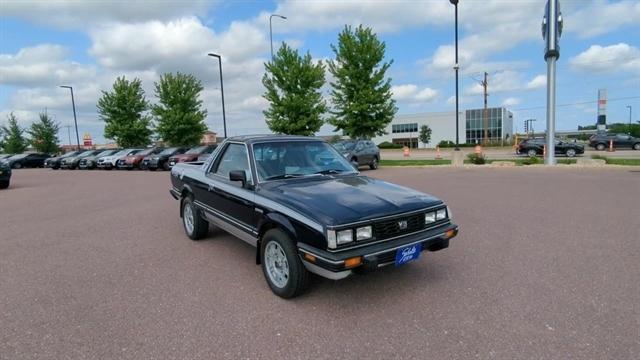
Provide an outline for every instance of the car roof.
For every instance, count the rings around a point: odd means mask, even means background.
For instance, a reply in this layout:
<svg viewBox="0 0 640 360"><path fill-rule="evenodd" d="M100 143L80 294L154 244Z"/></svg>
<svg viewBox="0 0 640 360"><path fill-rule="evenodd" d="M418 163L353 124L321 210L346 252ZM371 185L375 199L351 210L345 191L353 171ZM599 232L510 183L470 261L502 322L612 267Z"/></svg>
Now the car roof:
<svg viewBox="0 0 640 360"><path fill-rule="evenodd" d="M312 141L324 141L323 139L316 137L310 137L295 135L287 135L264 134L260 135L248 135L236 136L228 138L229 141L233 141L249 143L265 142L276 141L299 141L303 140Z"/></svg>

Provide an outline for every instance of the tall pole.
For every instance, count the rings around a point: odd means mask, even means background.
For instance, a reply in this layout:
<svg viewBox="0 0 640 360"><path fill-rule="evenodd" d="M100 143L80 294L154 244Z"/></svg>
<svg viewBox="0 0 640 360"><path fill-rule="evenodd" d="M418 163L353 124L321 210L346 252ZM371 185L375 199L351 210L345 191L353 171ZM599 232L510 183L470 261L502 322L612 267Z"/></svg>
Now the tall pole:
<svg viewBox="0 0 640 360"><path fill-rule="evenodd" d="M483 87L484 102L483 117L483 124L484 134L483 139L484 137L483 145L485 146L487 145L488 137L488 102L487 100L488 94L487 92L488 82L487 78L488 74L487 72L484 72L484 81L481 83Z"/></svg>
<svg viewBox="0 0 640 360"><path fill-rule="evenodd" d="M213 53L210 53L207 55L217 58L219 62L219 70L220 80L221 92L222 106L223 122L224 134L225 140L227 137L226 116L225 111L224 90L223 85L222 64L221 56Z"/></svg>
<svg viewBox="0 0 640 360"><path fill-rule="evenodd" d="M556 104L556 62L560 55L559 48L559 39L561 35L563 25L563 21L559 6L558 0L548 0L546 6L542 27L543 33L543 37L546 42L544 58L547 63L547 109L546 113L547 119L546 157L544 163L548 166L553 166L556 164L555 153L555 126Z"/></svg>
<svg viewBox="0 0 640 360"><path fill-rule="evenodd" d="M458 52L458 10L457 6L458 4L458 0L450 0L450 3L454 5L455 11L455 63L454 67L455 73L455 107L456 115L455 113L456 121L456 138L455 151L460 151L459 144L459 75Z"/></svg>
<svg viewBox="0 0 640 360"><path fill-rule="evenodd" d="M274 55L273 50L273 46L272 27L272 18L274 17L278 17L285 20L288 19L284 16L276 14L271 14L269 18L270 37L271 56L271 57L273 61Z"/></svg>
<svg viewBox="0 0 640 360"><path fill-rule="evenodd" d="M632 118L632 107L631 105L627 105L629 106L625 106L629 109L629 135L631 135Z"/></svg>
<svg viewBox="0 0 640 360"><path fill-rule="evenodd" d="M73 88L72 86L59 86L62 88L66 88L70 89L71 93L74 119L75 128L77 143L77 148L78 152L80 150L79 137L77 121L75 105L74 97Z"/></svg>

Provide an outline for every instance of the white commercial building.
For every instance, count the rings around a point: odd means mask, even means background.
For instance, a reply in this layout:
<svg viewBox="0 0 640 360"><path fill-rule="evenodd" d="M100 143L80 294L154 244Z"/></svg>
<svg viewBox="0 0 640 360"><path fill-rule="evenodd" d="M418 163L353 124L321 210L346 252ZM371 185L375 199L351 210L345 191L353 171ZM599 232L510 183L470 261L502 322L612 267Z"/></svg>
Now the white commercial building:
<svg viewBox="0 0 640 360"><path fill-rule="evenodd" d="M434 148L439 143L444 140L455 142L456 138L456 124L455 111L449 112L437 112L403 115L397 115L385 129L386 134L372 139L374 143L379 144L383 142L389 142L406 146L425 148ZM460 111L459 116L459 143L462 144L466 142L466 120L464 111ZM420 129L423 125L427 125L432 130L430 142L425 146L418 138Z"/></svg>

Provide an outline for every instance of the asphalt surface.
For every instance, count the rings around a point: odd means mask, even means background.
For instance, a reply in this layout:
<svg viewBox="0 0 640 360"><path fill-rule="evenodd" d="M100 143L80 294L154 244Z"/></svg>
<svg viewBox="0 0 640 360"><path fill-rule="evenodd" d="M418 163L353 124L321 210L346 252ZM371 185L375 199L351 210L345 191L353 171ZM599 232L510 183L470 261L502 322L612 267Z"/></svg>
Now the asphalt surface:
<svg viewBox="0 0 640 360"><path fill-rule="evenodd" d="M177 202L170 198L168 172L16 170L10 189L0 192L0 359L306 359L313 358L396 359L640 359L640 171L631 169L545 168L436 168L388 168L364 173L428 192L448 201L461 232L446 250L423 254L417 262L336 282L314 277L307 294L289 301L272 295L254 258L254 248L218 230L205 240L193 243L182 231Z"/></svg>

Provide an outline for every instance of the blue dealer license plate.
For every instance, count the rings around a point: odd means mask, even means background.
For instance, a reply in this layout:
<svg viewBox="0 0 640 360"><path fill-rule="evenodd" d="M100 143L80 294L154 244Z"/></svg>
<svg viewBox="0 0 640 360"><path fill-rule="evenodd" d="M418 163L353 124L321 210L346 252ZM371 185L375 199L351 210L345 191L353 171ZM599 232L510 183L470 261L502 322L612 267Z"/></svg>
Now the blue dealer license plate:
<svg viewBox="0 0 640 360"><path fill-rule="evenodd" d="M421 252L422 248L422 244L418 243L413 245L401 248L397 250L396 255L395 262L395 266L399 266L414 260L418 258Z"/></svg>

